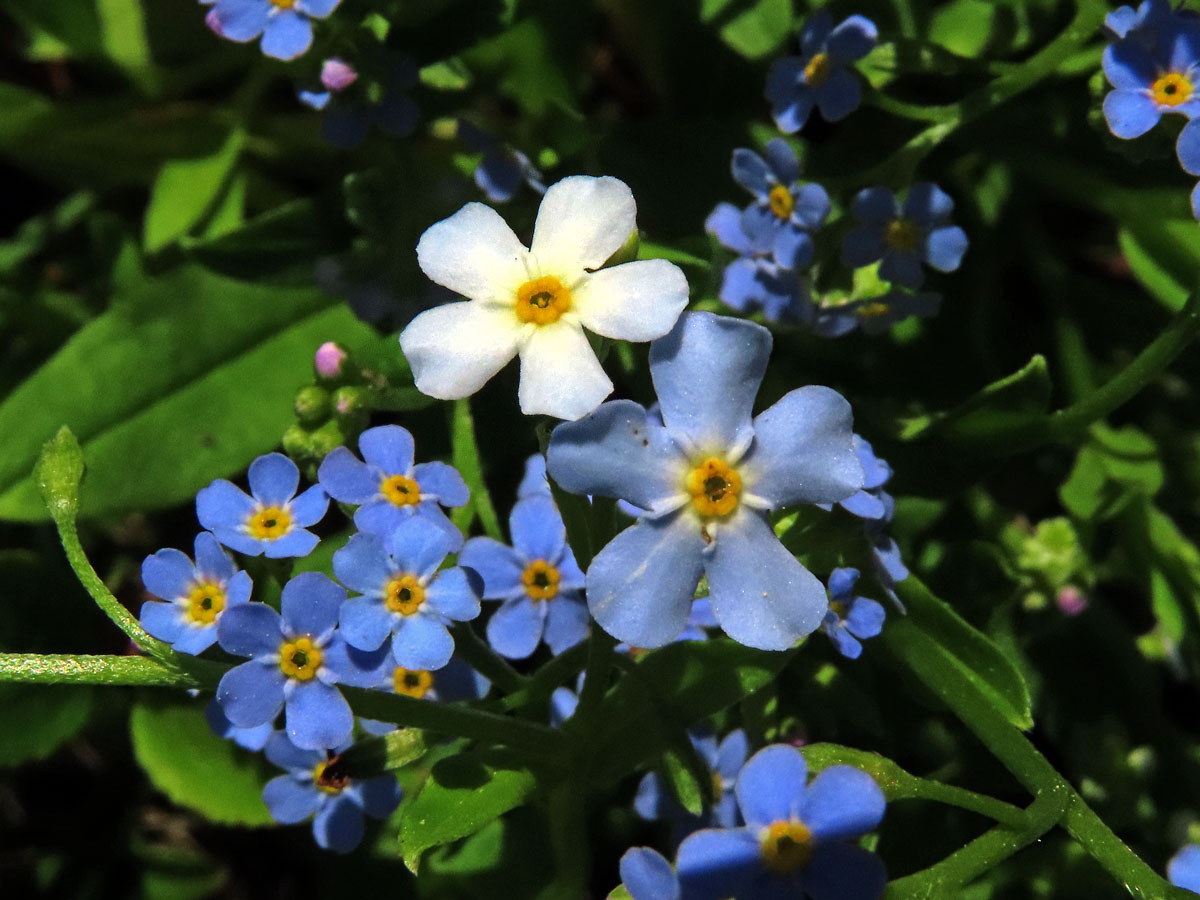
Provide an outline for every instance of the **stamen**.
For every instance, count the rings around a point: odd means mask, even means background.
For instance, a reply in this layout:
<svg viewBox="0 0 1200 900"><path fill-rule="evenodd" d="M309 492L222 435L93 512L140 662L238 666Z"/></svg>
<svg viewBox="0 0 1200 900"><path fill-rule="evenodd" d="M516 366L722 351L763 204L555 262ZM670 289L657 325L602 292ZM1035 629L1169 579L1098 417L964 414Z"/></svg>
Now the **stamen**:
<svg viewBox="0 0 1200 900"><path fill-rule="evenodd" d="M315 786L324 793L333 794L338 794L350 784L351 779L337 770L335 766L340 759L340 755L335 754L328 759L317 764L313 771L313 778Z"/></svg>
<svg viewBox="0 0 1200 900"><path fill-rule="evenodd" d="M390 580L387 584L385 590L385 603L388 609L406 616L414 614L421 608L425 601L425 589L415 575L407 574Z"/></svg>
<svg viewBox="0 0 1200 900"><path fill-rule="evenodd" d="M323 653L309 636L303 636L290 641L286 641L280 645L280 668L288 677L301 681L308 681L315 677L322 661Z"/></svg>
<svg viewBox="0 0 1200 900"><path fill-rule="evenodd" d="M1191 82L1184 76L1178 73L1171 72L1163 75L1156 80L1151 87L1152 98L1158 105L1172 107L1180 105L1188 101L1194 93L1195 89Z"/></svg>
<svg viewBox="0 0 1200 900"><path fill-rule="evenodd" d="M571 306L573 300L570 292L555 276L543 276L524 283L518 289L515 311L519 320L526 323L531 322L540 326L556 322Z"/></svg>
<svg viewBox="0 0 1200 900"><path fill-rule="evenodd" d="M824 83L832 73L832 63L828 55L824 53L815 54L805 67L804 72L805 83L813 87L817 87Z"/></svg>
<svg viewBox="0 0 1200 900"><path fill-rule="evenodd" d="M393 475L382 480L380 484L380 491L386 499L396 506L407 506L417 504L421 498L419 486L415 480L402 475Z"/></svg>
<svg viewBox="0 0 1200 900"><path fill-rule="evenodd" d="M884 233L884 241L889 249L900 251L912 251L918 244L922 235L922 230L920 226L910 220L900 217L891 220L886 227Z"/></svg>
<svg viewBox="0 0 1200 900"><path fill-rule="evenodd" d="M288 534L292 529L292 519L289 509L281 507L264 507L254 513L247 522L245 527L248 534L255 539L273 541Z"/></svg>
<svg viewBox="0 0 1200 900"><path fill-rule="evenodd" d="M795 205L794 197L789 189L780 183L772 187L768 195L768 205L772 213L781 220L788 220L794 211Z"/></svg>
<svg viewBox="0 0 1200 900"><path fill-rule="evenodd" d="M760 838L761 853L764 864L773 871L782 874L788 874L804 866L812 856L814 842L809 828L800 821L775 821L764 830Z"/></svg>
<svg viewBox="0 0 1200 900"><path fill-rule="evenodd" d="M433 673L421 670L409 670L399 666L394 669L393 684L395 693L420 699L424 697L427 692L432 689L434 681Z"/></svg>
<svg viewBox="0 0 1200 900"><path fill-rule="evenodd" d="M737 507L742 481L738 472L723 461L715 457L710 457L702 462L688 474L685 485L696 509L703 516L724 516L730 514Z"/></svg>
<svg viewBox="0 0 1200 900"><path fill-rule="evenodd" d="M219 584L205 581L196 583L188 597L188 604L187 615L193 624L204 626L211 625L226 606L225 592Z"/></svg>
<svg viewBox="0 0 1200 900"><path fill-rule="evenodd" d="M541 601L553 599L559 591L561 575L558 569L546 561L541 559L530 562L522 572L522 581L528 596L535 601Z"/></svg>

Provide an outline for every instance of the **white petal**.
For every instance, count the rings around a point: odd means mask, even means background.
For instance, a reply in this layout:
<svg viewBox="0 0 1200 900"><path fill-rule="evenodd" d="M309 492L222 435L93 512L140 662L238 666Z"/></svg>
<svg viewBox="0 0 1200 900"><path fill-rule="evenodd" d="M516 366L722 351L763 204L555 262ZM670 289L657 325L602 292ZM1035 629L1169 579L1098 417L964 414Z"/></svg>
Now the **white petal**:
<svg viewBox="0 0 1200 900"><path fill-rule="evenodd" d="M573 176L561 180L548 189L539 208L531 249L542 273L555 275L564 281L573 280L586 269L597 269L623 245L636 227L636 205L631 190L620 180L610 177Z"/></svg>
<svg viewBox="0 0 1200 900"><path fill-rule="evenodd" d="M575 420L596 409L613 389L580 326L561 320L553 324L537 328L520 352L521 372L519 391L520 409L527 415L543 413L562 419Z"/></svg>
<svg viewBox="0 0 1200 900"><path fill-rule="evenodd" d="M528 252L499 214L488 206L473 202L466 205L452 216L436 223L426 230L418 243L417 254L420 267L431 280L471 299L514 304L517 288L528 279L526 266Z"/></svg>
<svg viewBox="0 0 1200 900"><path fill-rule="evenodd" d="M417 388L426 395L445 400L462 398L474 393L515 356L523 327L511 309L487 307L477 301L446 304L420 313L402 332L399 339L402 350L412 369Z"/></svg>
<svg viewBox="0 0 1200 900"><path fill-rule="evenodd" d="M649 341L668 334L688 302L688 284L682 270L662 258L632 262L600 270L585 277L572 293L573 306L584 326L589 330L606 337L631 341Z"/></svg>

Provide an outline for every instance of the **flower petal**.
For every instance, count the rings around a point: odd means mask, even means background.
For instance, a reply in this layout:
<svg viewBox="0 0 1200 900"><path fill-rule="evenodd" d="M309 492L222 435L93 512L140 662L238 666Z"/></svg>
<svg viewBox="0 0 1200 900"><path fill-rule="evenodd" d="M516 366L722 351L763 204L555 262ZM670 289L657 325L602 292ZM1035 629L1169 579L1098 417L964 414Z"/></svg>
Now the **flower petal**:
<svg viewBox="0 0 1200 900"><path fill-rule="evenodd" d="M885 888L887 877L883 864L876 855L856 846L833 842L825 845L818 845L811 860L803 873L804 894L814 900L878 900Z"/></svg>
<svg viewBox="0 0 1200 900"><path fill-rule="evenodd" d="M734 780L744 765L749 755L749 740L747 734L743 729L739 728L729 733L719 744L715 772L725 779Z"/></svg>
<svg viewBox="0 0 1200 900"><path fill-rule="evenodd" d="M876 43L878 35L876 26L873 22L861 15L851 15L836 26L829 35L827 43L828 52L836 60L844 63L856 61L867 55Z"/></svg>
<svg viewBox="0 0 1200 900"><path fill-rule="evenodd" d="M340 605L346 600L346 590L321 572L304 572L293 577L283 588L281 600L281 613L285 630L291 635L321 635L337 626Z"/></svg>
<svg viewBox="0 0 1200 900"><path fill-rule="evenodd" d="M571 176L558 181L546 191L538 211L531 248L531 252L541 272L573 280L588 269L599 269L626 241L636 228L636 205L632 192L624 182L611 177Z"/></svg>
<svg viewBox="0 0 1200 900"><path fill-rule="evenodd" d="M521 372L518 393L521 411L526 415L547 414L561 419L575 420L596 409L614 388L606 375L581 328L577 325L561 320L555 323L536 328L520 352Z"/></svg>
<svg viewBox="0 0 1200 900"><path fill-rule="evenodd" d="M381 596L385 586L394 571L394 564L384 549L381 540L375 535L360 532L352 536L345 546L335 552L332 559L334 575L345 585L352 590L371 596Z"/></svg>
<svg viewBox="0 0 1200 900"><path fill-rule="evenodd" d="M691 900L724 900L731 897L751 897L746 891L763 869L759 841L746 829L702 829L688 836L679 847L676 858L676 865L684 896Z"/></svg>
<svg viewBox="0 0 1200 900"><path fill-rule="evenodd" d="M213 14L219 24L221 36L237 42L244 42L252 40L260 35L267 23L270 13L273 8L269 0L223 0L213 5Z"/></svg>
<svg viewBox="0 0 1200 900"><path fill-rule="evenodd" d="M806 794L807 767L803 755L793 746L776 743L757 752L745 765L738 776L735 789L742 814L750 828L757 829L778 821L797 817Z"/></svg>
<svg viewBox="0 0 1200 900"><path fill-rule="evenodd" d="M417 482L423 497L429 494L435 495L440 505L447 507L462 507L469 501L469 490L458 470L443 462L434 461L417 465L413 470L413 477Z"/></svg>
<svg viewBox="0 0 1200 900"><path fill-rule="evenodd" d="M217 479L197 493L196 500L197 516L203 528L214 532L220 528L238 529L254 510L254 502L252 498L232 483L224 479Z"/></svg>
<svg viewBox="0 0 1200 900"><path fill-rule="evenodd" d="M265 24L260 46L264 55L285 61L297 58L308 50L312 43L313 35L311 22L307 17L293 10L276 9Z"/></svg>
<svg viewBox="0 0 1200 900"><path fill-rule="evenodd" d="M633 900L679 900L681 893L679 879L668 861L655 850L645 847L636 847L629 850L621 857L619 868L622 881Z"/></svg>
<svg viewBox="0 0 1200 900"><path fill-rule="evenodd" d="M556 561L562 552L566 541L566 530L561 516L552 499L545 496L536 496L519 501L514 506L510 515L509 523L514 549L527 560L537 560Z"/></svg>
<svg viewBox="0 0 1200 900"><path fill-rule="evenodd" d="M1176 149L1178 159L1183 169L1191 175L1200 175L1200 120L1192 120L1187 123L1181 131L1177 140Z"/></svg>
<svg viewBox="0 0 1200 900"><path fill-rule="evenodd" d="M777 181L786 187L790 186L798 180L801 172L799 160L794 150L783 138L777 137L769 140L765 147L765 156L772 173Z"/></svg>
<svg viewBox="0 0 1200 900"><path fill-rule="evenodd" d="M1148 51L1136 41L1120 41L1106 47L1102 55L1102 68L1109 82L1114 88L1128 90L1140 90L1149 88L1158 76L1158 67Z"/></svg>
<svg viewBox="0 0 1200 900"><path fill-rule="evenodd" d="M173 649L180 653L191 655L198 655L213 645L217 640L217 626L213 624L198 627L194 624L187 624L179 633L173 642Z"/></svg>
<svg viewBox="0 0 1200 900"><path fill-rule="evenodd" d="M436 670L446 665L453 654L454 642L445 625L432 616L417 614L403 619L395 628L392 644L394 658L397 664L407 669L426 670Z"/></svg>
<svg viewBox="0 0 1200 900"><path fill-rule="evenodd" d="M217 687L216 699L225 715L234 726L241 728L254 727L272 721L284 704L284 689L285 677L277 665L251 661L232 668L223 675ZM223 621L230 617L222 616Z"/></svg>
<svg viewBox="0 0 1200 900"><path fill-rule="evenodd" d="M605 337L636 342L653 340L668 333L688 303L688 283L681 269L665 259L650 259L630 262L601 270L585 277L573 292L574 307L584 328Z"/></svg>
<svg viewBox="0 0 1200 900"><path fill-rule="evenodd" d="M299 484L299 471L295 463L281 453L270 453L254 459L249 468L248 477L251 493L255 499L266 506L285 506L295 494Z"/></svg>
<svg viewBox="0 0 1200 900"><path fill-rule="evenodd" d="M265 756L274 765L293 773L310 776L316 765L326 760L326 755L318 751L298 749L281 731L276 731L268 738L264 746Z"/></svg>
<svg viewBox="0 0 1200 900"><path fill-rule="evenodd" d="M328 508L329 498L320 485L315 485L307 489L290 503L293 527L301 529L314 525L323 518Z"/></svg>
<svg viewBox="0 0 1200 900"><path fill-rule="evenodd" d="M513 659L524 659L532 654L542 639L545 617L544 606L537 604L527 597L523 596L512 600L505 601L488 621L486 628L487 638L492 647L503 656Z"/></svg>
<svg viewBox="0 0 1200 900"><path fill-rule="evenodd" d="M451 216L436 223L424 232L417 246L418 262L423 272L433 281L470 299L495 302L510 306L515 303L516 291L529 277L526 265L529 253L499 214L488 206L473 201Z"/></svg>
<svg viewBox="0 0 1200 900"><path fill-rule="evenodd" d="M716 206L705 221L705 230L714 236L722 246L739 254L749 253L751 249L749 240L741 226L741 211L731 203L723 202Z"/></svg>
<svg viewBox="0 0 1200 900"><path fill-rule="evenodd" d="M171 602L160 602L151 600L143 603L139 615L139 620L143 628L154 638L174 644L188 627L177 605Z"/></svg>
<svg viewBox="0 0 1200 900"><path fill-rule="evenodd" d="M455 535L440 527L431 527L431 516L419 513L406 519L392 530L391 534L384 538L383 545L401 571L425 577L433 573L449 553L453 551L461 538L455 529Z"/></svg>
<svg viewBox="0 0 1200 900"><path fill-rule="evenodd" d="M331 451L322 462L318 471L318 481L327 494L342 503L361 504L376 496L379 491L379 478L371 468L357 458L348 448L340 446Z"/></svg>
<svg viewBox="0 0 1200 900"><path fill-rule="evenodd" d="M291 532L279 538L272 540L265 540L258 542L262 553L268 558L304 557L309 555L319 542L319 538L314 534L305 530L294 528ZM239 549L236 544L231 546L235 549Z"/></svg>
<svg viewBox="0 0 1200 900"><path fill-rule="evenodd" d="M164 548L149 556L143 561L141 572L143 584L148 592L164 600L171 601L188 593L196 576L196 570L191 559L181 551L173 548Z"/></svg>
<svg viewBox="0 0 1200 900"><path fill-rule="evenodd" d="M524 568L524 563L513 549L489 537L474 537L467 541L458 557L458 563L477 572L484 581L484 597L491 600L504 599L524 594L524 590L521 578Z"/></svg>
<svg viewBox="0 0 1200 900"><path fill-rule="evenodd" d="M290 774L276 777L267 783L262 792L262 797L273 819L282 824L295 824L305 820L315 813L321 805L322 797L315 785L302 783Z"/></svg>
<svg viewBox="0 0 1200 900"><path fill-rule="evenodd" d="M350 853L361 841L365 830L363 812L361 808L346 792L329 800L315 817L313 823L313 833L316 843L324 849L339 853Z"/></svg>
<svg viewBox="0 0 1200 900"><path fill-rule="evenodd" d="M356 788L364 812L373 818L386 819L397 807L401 799L401 789L394 775L390 773L381 776L357 780L352 787Z"/></svg>
<svg viewBox="0 0 1200 900"><path fill-rule="evenodd" d="M549 602L545 623L544 639L553 654L557 655L586 639L588 635L590 618L586 605L579 594L560 594Z"/></svg>
<svg viewBox="0 0 1200 900"><path fill-rule="evenodd" d="M412 369L417 388L426 395L445 400L463 398L477 391L516 355L521 332L520 323L511 309L490 307L477 303L452 303L424 311L414 318L400 335L401 348Z"/></svg>
<svg viewBox="0 0 1200 900"><path fill-rule="evenodd" d="M968 246L968 240L965 232L960 227L952 226L936 229L927 236L925 256L928 265L941 272L950 272L956 270L959 266Z"/></svg>
<svg viewBox="0 0 1200 900"><path fill-rule="evenodd" d="M393 625L393 613L376 597L364 597L349 598L340 608L339 623L339 633L351 647L363 651L374 651L380 648L391 633Z"/></svg>
<svg viewBox="0 0 1200 900"><path fill-rule="evenodd" d="M1183 847L1170 861L1167 868L1168 878L1172 885L1200 893L1200 845L1190 844Z"/></svg>
<svg viewBox="0 0 1200 900"><path fill-rule="evenodd" d="M816 89L815 96L817 105L823 117L830 122L841 121L861 105L862 89L857 77L845 69L835 69L823 83Z"/></svg>
<svg viewBox="0 0 1200 900"><path fill-rule="evenodd" d="M195 568L202 576L224 582L232 578L237 570L232 561L224 551L220 544L212 534L207 532L201 532L194 540Z"/></svg>
<svg viewBox="0 0 1200 900"><path fill-rule="evenodd" d="M456 621L468 621L477 617L481 611L479 595L476 591L477 582L472 585L472 577L468 576L467 570L460 567L455 567L441 570L428 585L426 591L426 600L430 607L443 617Z"/></svg>
<svg viewBox="0 0 1200 900"><path fill-rule="evenodd" d="M398 425L386 425L367 429L359 436L358 445L365 462L369 465L377 467L387 476L398 475L408 475L413 466L415 449L411 433Z"/></svg>
<svg viewBox="0 0 1200 900"><path fill-rule="evenodd" d="M881 632L886 618L886 612L883 606L874 600L863 597L856 597L846 616L846 627L854 636L865 639L876 636Z"/></svg>
<svg viewBox="0 0 1200 900"><path fill-rule="evenodd" d="M288 737L299 749L323 749L336 747L350 738L354 721L353 713L340 691L318 679L313 679L307 682L296 683L286 701L285 728Z"/></svg>
<svg viewBox="0 0 1200 900"><path fill-rule="evenodd" d="M1136 138L1150 131L1160 119L1161 113L1150 96L1139 90L1116 89L1106 95L1103 102L1103 111L1111 132L1119 138L1126 139Z"/></svg>
<svg viewBox="0 0 1200 900"><path fill-rule="evenodd" d="M223 650L233 655L253 657L277 653L282 639L281 618L275 610L263 603L250 603L227 609L220 617L218 627L218 639Z"/></svg>
<svg viewBox="0 0 1200 900"><path fill-rule="evenodd" d="M862 770L846 765L836 765L822 771L809 786L798 811L801 818L819 841L856 838L875 828L882 819L886 804L883 792L873 778Z"/></svg>
<svg viewBox="0 0 1200 900"><path fill-rule="evenodd" d="M852 201L851 208L854 217L865 224L883 226L899 213L894 193L883 187L868 187L859 192Z"/></svg>
<svg viewBox="0 0 1200 900"><path fill-rule="evenodd" d="M734 181L757 198L764 197L768 192L774 179L766 161L754 151L744 148L738 148L733 151L731 163L731 170ZM790 179L784 184L790 184Z"/></svg>

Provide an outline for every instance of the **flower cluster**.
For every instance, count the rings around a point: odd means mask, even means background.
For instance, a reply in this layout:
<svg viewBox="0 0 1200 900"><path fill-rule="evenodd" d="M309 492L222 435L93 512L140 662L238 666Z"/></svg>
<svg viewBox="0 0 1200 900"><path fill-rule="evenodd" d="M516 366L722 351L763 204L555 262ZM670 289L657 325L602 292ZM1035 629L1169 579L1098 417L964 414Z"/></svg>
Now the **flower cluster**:
<svg viewBox="0 0 1200 900"><path fill-rule="evenodd" d="M350 150L362 143L372 126L393 137L405 137L413 133L419 118L419 109L407 93L417 82L418 72L413 60L399 54L389 53L374 61L374 72L364 78L364 72L339 58L329 58L323 63L319 77L320 89L302 89L297 92L299 100L310 108L323 111L322 132L331 145Z"/></svg>
<svg viewBox="0 0 1200 900"><path fill-rule="evenodd" d="M306 53L314 40L311 19L324 19L336 9L341 0L200 0L213 6L205 19L211 30L220 36L241 43L248 42L261 37L261 51L267 56L282 60L292 60Z"/></svg>

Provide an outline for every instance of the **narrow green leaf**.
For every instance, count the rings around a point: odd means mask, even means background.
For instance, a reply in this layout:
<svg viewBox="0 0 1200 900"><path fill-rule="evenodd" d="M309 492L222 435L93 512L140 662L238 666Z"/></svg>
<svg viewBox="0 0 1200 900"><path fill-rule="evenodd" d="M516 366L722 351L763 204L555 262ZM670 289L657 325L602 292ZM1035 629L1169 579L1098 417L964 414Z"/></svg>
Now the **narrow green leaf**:
<svg viewBox="0 0 1200 900"><path fill-rule="evenodd" d="M1195 241L1196 223L1192 218L1162 218L1158 216L1143 216L1130 221L1118 234L1119 244L1135 277L1163 306L1172 311L1177 311L1182 308L1195 281L1196 273L1200 266L1200 250Z"/></svg>
<svg viewBox="0 0 1200 900"><path fill-rule="evenodd" d="M736 52L750 59L760 59L772 53L781 47L789 35L792 23L792 9L791 0L753 0L749 2L735 2L731 0L704 0L701 4L701 20L719 28L720 37Z"/></svg>
<svg viewBox="0 0 1200 900"><path fill-rule="evenodd" d="M470 491L470 500L468 505L455 511L452 515L454 523L464 531L469 527L475 516L479 518L486 534L493 539L503 542L504 538L491 498L484 480L479 450L475 435L474 423L468 399L456 400L451 412L451 432L453 464L463 477Z"/></svg>
<svg viewBox="0 0 1200 900"><path fill-rule="evenodd" d="M706 803L711 802L712 788L712 775L683 730L678 730L675 742L664 752L662 772L672 793L681 806L692 815L698 816L702 813Z"/></svg>
<svg viewBox="0 0 1200 900"><path fill-rule="evenodd" d="M234 129L216 152L202 157L173 159L164 164L153 184L145 217L143 243L147 252L157 252L189 232L217 206L239 157L245 136L241 129Z"/></svg>

